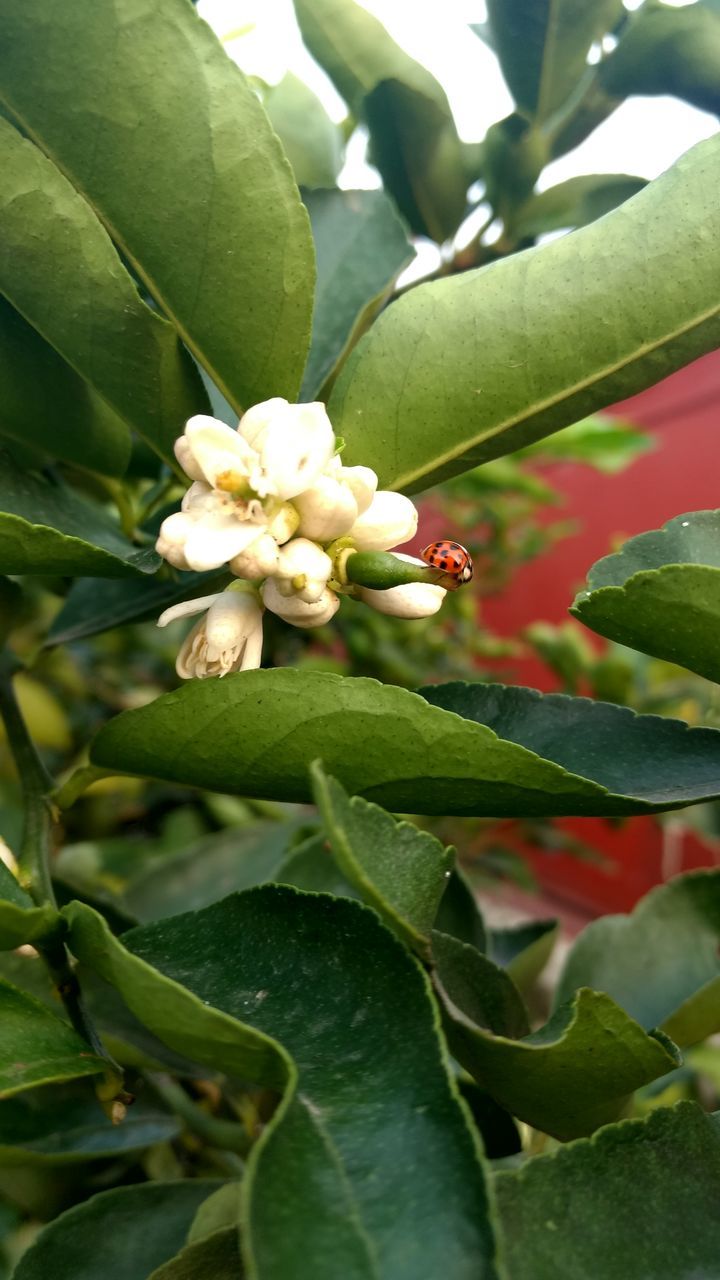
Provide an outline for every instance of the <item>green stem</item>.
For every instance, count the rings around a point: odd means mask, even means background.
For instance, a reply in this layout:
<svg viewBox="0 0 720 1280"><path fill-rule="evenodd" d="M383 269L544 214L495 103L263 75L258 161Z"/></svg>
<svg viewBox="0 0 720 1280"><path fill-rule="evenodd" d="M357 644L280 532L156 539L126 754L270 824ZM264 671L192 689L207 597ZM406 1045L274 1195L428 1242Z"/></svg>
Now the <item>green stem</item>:
<svg viewBox="0 0 720 1280"><path fill-rule="evenodd" d="M148 1073L148 1080L158 1095L170 1109L183 1119L189 1130L215 1148L244 1155L249 1151L250 1140L243 1126L235 1122L221 1119L209 1114L194 1102L180 1085L169 1076L157 1073Z"/></svg>
<svg viewBox="0 0 720 1280"><path fill-rule="evenodd" d="M56 905L50 874L50 861L52 816L48 795L53 786L53 781L41 760L29 734L17 701L13 685L13 677L19 668L19 663L10 653L0 656L0 715L4 723L8 741L16 766L21 786L24 804L24 820L20 854L20 863L30 882L30 892L38 905L49 904Z"/></svg>

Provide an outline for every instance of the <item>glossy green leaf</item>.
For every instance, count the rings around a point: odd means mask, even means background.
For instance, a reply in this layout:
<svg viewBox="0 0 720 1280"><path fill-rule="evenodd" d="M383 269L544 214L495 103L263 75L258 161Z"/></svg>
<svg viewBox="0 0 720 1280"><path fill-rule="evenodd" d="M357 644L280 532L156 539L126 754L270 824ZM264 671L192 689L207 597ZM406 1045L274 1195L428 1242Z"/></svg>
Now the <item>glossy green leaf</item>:
<svg viewBox="0 0 720 1280"><path fill-rule="evenodd" d="M690 1045L720 1030L720 870L690 872L650 891L629 915L604 916L588 924L573 944L558 985L557 1000L569 998L577 987L589 985L606 992L644 1027L661 1026L679 1045Z"/></svg>
<svg viewBox="0 0 720 1280"><path fill-rule="evenodd" d="M717 1117L708 1116L694 1103L682 1102L671 1108L659 1108L642 1120L629 1120L609 1126L590 1141L580 1140L549 1155L532 1158L518 1171L498 1173L495 1180L509 1280L574 1280L592 1276L593 1280L618 1280L622 1277L650 1280L708 1280L716 1274L720 1240L720 1218L716 1212L720 1189L720 1128Z"/></svg>
<svg viewBox="0 0 720 1280"><path fill-rule="evenodd" d="M195 596L209 594L222 589L227 580L225 572L212 571L207 573L181 573L176 577L145 579L134 578L105 584L101 596L93 578L79 578L73 583L61 609L54 619L45 641L46 647L73 642L127 624L156 619L169 606Z"/></svg>
<svg viewBox="0 0 720 1280"><path fill-rule="evenodd" d="M490 933L489 952L491 959L506 970L521 992L526 992L531 989L550 958L558 935L559 926L557 920L539 920L502 928L492 929Z"/></svg>
<svg viewBox="0 0 720 1280"><path fill-rule="evenodd" d="M135 428L166 457L172 458L172 443L189 415L205 409L207 402L199 377L171 325L143 302L106 231L92 209L54 163L36 146L0 117L0 159L3 171L3 192L0 201L0 292L84 380L96 390L119 416ZM65 87L74 97L79 87L78 66ZM12 41L3 16L6 35L2 54L7 58ZM59 378L58 393L73 380L69 371ZM29 7L14 11L15 18L32 20ZM0 85L9 84L5 68L0 73ZM54 21L45 29L56 32L61 25ZM53 371L53 365L45 360L45 377ZM51 64L43 58L44 75ZM30 435L30 443L43 443Z"/></svg>
<svg viewBox="0 0 720 1280"><path fill-rule="evenodd" d="M356 117L366 119L371 132L372 160L380 169L386 190L392 195L414 231L443 241L462 221L468 183L462 151L445 91L433 75L396 44L380 21L354 0L295 0L295 10L305 44L336 86Z"/></svg>
<svg viewBox="0 0 720 1280"><path fill-rule="evenodd" d="M196 1209L217 1184L204 1178L178 1182L158 1182L116 1188L100 1193L68 1210L44 1228L35 1242L22 1257L14 1274L14 1280L89 1280L142 1280L181 1248Z"/></svg>
<svg viewBox="0 0 720 1280"><path fill-rule="evenodd" d="M518 106L529 115L543 121L563 104L582 79L587 69L586 61L591 45L612 29L623 13L622 0L598 0L588 4L586 0L488 0L488 14L493 47L497 53L503 73Z"/></svg>
<svg viewBox="0 0 720 1280"><path fill-rule="evenodd" d="M576 176L531 197L519 211L513 223L514 232L522 237L535 237L559 230L583 227L603 216L643 189L647 184L645 179L623 174L599 174L584 176Z"/></svg>
<svg viewBox="0 0 720 1280"><path fill-rule="evenodd" d="M217 681L196 681L141 708L124 712L101 729L91 748L91 761L107 770L161 778L228 793L303 802L311 800L306 762L318 757L346 789L395 812L486 815L622 815L682 806L720 794L720 731L688 728L683 722L636 714L611 704L496 685L449 684L425 688L422 696L371 680L287 669L243 672ZM239 732L238 726L252 722L252 733Z"/></svg>
<svg viewBox="0 0 720 1280"><path fill-rule="evenodd" d="M172 0L81 0L49 12L43 0L28 0L21 6L5 0L0 8L4 36L0 67L0 83L6 104L93 207L188 346L236 410L275 395L297 398L309 338L314 280L312 244L308 224L292 174L255 93L204 22L188 4ZM129 387L133 386L122 363L117 364Z"/></svg>
<svg viewBox="0 0 720 1280"><path fill-rule="evenodd" d="M0 435L25 445L30 444L58 459L114 476L122 475L129 461L131 441L127 426L5 299L0 296Z"/></svg>
<svg viewBox="0 0 720 1280"><path fill-rule="evenodd" d="M187 1245L178 1254L152 1273L148 1280L240 1280L244 1273L241 1264L237 1228L225 1228L203 1239Z"/></svg>
<svg viewBox="0 0 720 1280"><path fill-rule="evenodd" d="M22 471L14 465L8 455L0 453L0 572L11 574L83 574L98 577L118 578L154 572L161 561L152 549L139 549L125 538L103 508L70 489L59 480Z"/></svg>
<svg viewBox="0 0 720 1280"><path fill-rule="evenodd" d="M720 511L700 511L677 516L663 527L629 539L618 553L603 558L589 570L587 587L577 595L570 611L594 631L625 645L685 667L712 680L720 681L717 635L720 624Z"/></svg>
<svg viewBox="0 0 720 1280"><path fill-rule="evenodd" d="M262 96L263 105L273 128L281 140L285 153L292 167L296 184L310 188L333 188L343 163L342 135L339 128L330 118L318 97L301 79L291 72L287 72L277 85L270 87Z"/></svg>
<svg viewBox="0 0 720 1280"><path fill-rule="evenodd" d="M383 487L416 490L514 450L648 386L720 344L720 309L715 285L719 273L720 210L713 194L720 142L716 136L696 146L671 169L601 221L553 242L509 257L491 266L411 289L383 313L349 357L334 388L329 405L335 428L348 441L343 460L351 465L373 457ZM613 314L613 324L600 325L598 316Z"/></svg>
<svg viewBox="0 0 720 1280"><path fill-rule="evenodd" d="M31 1086L66 1080L98 1073L105 1069L105 1062L90 1052L87 1045L70 1026L52 1013L39 1001L0 978L0 1019L2 1026L2 1037L0 1041L0 1098L5 1098Z"/></svg>
<svg viewBox="0 0 720 1280"><path fill-rule="evenodd" d="M432 835L407 822L398 822L383 809L356 796L351 799L337 781L324 773L318 761L311 768L313 795L326 831L333 856L342 872L358 891L365 902L376 909L387 926L410 946L428 956L430 934L454 859L455 849L446 848Z"/></svg>
<svg viewBox="0 0 720 1280"><path fill-rule="evenodd" d="M241 1206L241 1179L225 1182L200 1205L188 1232L187 1243L193 1244L226 1228L233 1227L237 1231L239 1223Z"/></svg>
<svg viewBox="0 0 720 1280"><path fill-rule="evenodd" d="M475 1021L480 1014L488 1021L494 978L489 968L482 970L477 959L453 976L446 1026L449 1047L457 1059L506 1111L538 1129L564 1141L590 1133L620 1116L631 1092L674 1069L680 1060L673 1043L659 1033L648 1034L606 995L583 988L572 1001L562 1005L542 1028L519 1039L493 1033ZM442 986L445 982L442 964L439 969Z"/></svg>
<svg viewBox="0 0 720 1280"><path fill-rule="evenodd" d="M315 397L347 347L367 307L387 293L397 275L413 256L405 230L383 191L307 191L304 198L310 216L316 250L318 275L311 347L301 389L301 399L310 401Z"/></svg>
<svg viewBox="0 0 720 1280"><path fill-rule="evenodd" d="M253 1152L243 1187L243 1244L258 1280L335 1280L339 1274L370 1280L381 1273L390 1280L435 1280L439 1270L456 1280L494 1275L492 1236L480 1159L444 1064L426 976L372 912L350 901L268 886L233 896L205 910L133 930L120 942L113 940L99 918L83 907L69 908L73 950L118 984L126 1000L173 1047L197 1046L199 1055L232 1074L288 1087L282 1103ZM413 1179L397 1179L397 1149L414 1172ZM314 1016L306 1017L305 995L312 989Z"/></svg>
<svg viewBox="0 0 720 1280"><path fill-rule="evenodd" d="M672 94L707 112L720 114L720 13L714 12L704 4L696 3L679 8L652 0L630 19L616 48L598 69L599 81L605 91L612 96Z"/></svg>
<svg viewBox="0 0 720 1280"><path fill-rule="evenodd" d="M0 1102L0 1162L5 1166L19 1164L66 1164L118 1156L173 1139L180 1133L181 1126L177 1119L167 1113L149 1108L140 1101L136 1102L120 1124L113 1124L103 1111L91 1088L85 1084L79 1087L61 1089L56 1086L34 1089L24 1094Z"/></svg>
<svg viewBox="0 0 720 1280"><path fill-rule="evenodd" d="M211 835L194 842L174 855L168 855L155 863L139 876L133 879L124 894L124 902L139 921L148 921L204 907L225 897L230 893L273 880L284 862L296 828L295 824L261 822Z"/></svg>

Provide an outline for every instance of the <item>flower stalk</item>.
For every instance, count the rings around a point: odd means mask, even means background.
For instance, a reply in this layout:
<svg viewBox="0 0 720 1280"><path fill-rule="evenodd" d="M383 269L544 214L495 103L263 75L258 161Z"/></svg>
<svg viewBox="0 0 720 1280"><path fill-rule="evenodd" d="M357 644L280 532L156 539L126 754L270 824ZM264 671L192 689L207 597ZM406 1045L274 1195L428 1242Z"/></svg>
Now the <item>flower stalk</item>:
<svg viewBox="0 0 720 1280"><path fill-rule="evenodd" d="M446 575L443 571L428 565L416 563L399 557L389 552L353 552L344 561L344 573L348 581L360 586L382 591L413 583L425 583L442 586Z"/></svg>

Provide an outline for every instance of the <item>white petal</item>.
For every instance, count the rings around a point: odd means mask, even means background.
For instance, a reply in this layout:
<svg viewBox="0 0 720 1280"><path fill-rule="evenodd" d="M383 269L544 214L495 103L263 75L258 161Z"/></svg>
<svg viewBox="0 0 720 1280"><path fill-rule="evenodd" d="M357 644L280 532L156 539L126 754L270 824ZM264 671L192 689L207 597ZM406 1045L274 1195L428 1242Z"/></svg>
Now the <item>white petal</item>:
<svg viewBox="0 0 720 1280"><path fill-rule="evenodd" d="M177 673L182 678L222 676L234 671L259 665L262 645L262 612L255 595L229 590L216 597L205 618L200 620L190 632L182 646L176 664Z"/></svg>
<svg viewBox="0 0 720 1280"><path fill-rule="evenodd" d="M239 434L224 423L204 415L197 415L189 420L185 429L185 435L196 463L209 485L229 492L242 487L256 461L253 451Z"/></svg>
<svg viewBox="0 0 720 1280"><path fill-rule="evenodd" d="M280 508L268 522L268 531L275 539L279 546L286 542L297 532L299 525L299 516L294 503L284 502Z"/></svg>
<svg viewBox="0 0 720 1280"><path fill-rule="evenodd" d="M332 572L332 561L318 544L306 538L294 538L283 546L279 553L277 573L279 577L291 580L302 575L309 578L327 580Z"/></svg>
<svg viewBox="0 0 720 1280"><path fill-rule="evenodd" d="M442 605L446 592L444 588L430 583L411 583L381 591L364 588L358 588L358 594L360 599L380 613L406 619L416 619L428 617L438 612Z"/></svg>
<svg viewBox="0 0 720 1280"><path fill-rule="evenodd" d="M364 514L360 516L347 535L353 539L358 550L388 550L411 539L417 530L418 516L416 508L410 499L400 494L388 491L378 491Z"/></svg>
<svg viewBox="0 0 720 1280"><path fill-rule="evenodd" d="M358 517L358 505L350 486L328 476L320 476L312 487L297 495L293 502L300 516L299 532L306 537L327 543L346 533Z"/></svg>
<svg viewBox="0 0 720 1280"><path fill-rule="evenodd" d="M258 537L259 525L249 521L241 521L232 516L197 520L185 543L184 552L188 564L191 569L200 572L220 567L242 552Z"/></svg>
<svg viewBox="0 0 720 1280"><path fill-rule="evenodd" d="M204 474L201 468L195 459L191 445L187 438L183 435L176 440L174 446L174 452L178 462L189 478L194 481L204 481Z"/></svg>
<svg viewBox="0 0 720 1280"><path fill-rule="evenodd" d="M303 628L322 626L331 620L339 606L339 597L327 587L319 599L312 603L305 602L296 595L286 598L279 593L276 579L268 579L261 591L266 607L291 624Z"/></svg>
<svg viewBox="0 0 720 1280"><path fill-rule="evenodd" d="M251 473L251 484L261 496L275 495L283 499L291 499L313 485L333 456L335 445L334 433L324 405L320 403L290 405L285 402L271 401L249 410L242 420L239 429L260 455L260 467ZM266 405L273 405L272 411L267 411Z"/></svg>
<svg viewBox="0 0 720 1280"><path fill-rule="evenodd" d="M376 473L370 468L362 466L341 468L338 478L345 482L350 488L356 501L359 515L363 514L369 507L377 491L378 478Z"/></svg>
<svg viewBox="0 0 720 1280"><path fill-rule="evenodd" d="M209 609L222 593L216 593L211 595L197 598L174 605L164 611L157 620L157 627L164 627L178 619L203 612Z"/></svg>
<svg viewBox="0 0 720 1280"><path fill-rule="evenodd" d="M231 559L228 566L231 572L238 577L248 579L258 579L273 575L277 571L278 561L278 546L274 538L268 533L263 533L250 544L247 549Z"/></svg>

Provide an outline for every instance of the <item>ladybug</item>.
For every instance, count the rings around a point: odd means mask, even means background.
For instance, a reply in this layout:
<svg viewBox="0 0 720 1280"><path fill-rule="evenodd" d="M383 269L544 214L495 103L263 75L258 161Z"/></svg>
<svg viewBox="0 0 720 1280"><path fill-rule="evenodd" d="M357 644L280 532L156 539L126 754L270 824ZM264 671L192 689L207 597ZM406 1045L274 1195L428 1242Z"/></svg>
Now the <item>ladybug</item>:
<svg viewBox="0 0 720 1280"><path fill-rule="evenodd" d="M450 540L439 540L428 545L420 553L423 560L430 565L441 570L454 580L455 585L459 586L471 581L473 574L473 562L469 553L460 543Z"/></svg>

